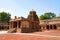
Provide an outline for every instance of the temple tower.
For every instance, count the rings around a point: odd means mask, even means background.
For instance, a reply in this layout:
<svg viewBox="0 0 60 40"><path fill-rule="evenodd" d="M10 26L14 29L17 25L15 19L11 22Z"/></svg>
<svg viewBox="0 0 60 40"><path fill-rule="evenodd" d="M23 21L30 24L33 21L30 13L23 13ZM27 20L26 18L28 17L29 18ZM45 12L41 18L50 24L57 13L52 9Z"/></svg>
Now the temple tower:
<svg viewBox="0 0 60 40"><path fill-rule="evenodd" d="M39 30L39 21L38 17L36 13L37 12L33 10L31 11L30 11L28 16L28 20L32 22L32 27L33 31Z"/></svg>
<svg viewBox="0 0 60 40"><path fill-rule="evenodd" d="M38 16L36 15L36 11L33 10L29 12L28 19L33 22L33 21L37 22L35 21L39 22Z"/></svg>

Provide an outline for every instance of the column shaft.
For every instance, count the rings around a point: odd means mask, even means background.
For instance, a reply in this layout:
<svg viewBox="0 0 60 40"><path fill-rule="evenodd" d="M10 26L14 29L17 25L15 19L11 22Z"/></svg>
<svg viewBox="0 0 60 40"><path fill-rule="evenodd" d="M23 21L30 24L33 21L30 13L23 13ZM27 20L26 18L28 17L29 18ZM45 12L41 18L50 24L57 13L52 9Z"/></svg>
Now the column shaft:
<svg viewBox="0 0 60 40"><path fill-rule="evenodd" d="M12 22L12 29L14 25L14 22Z"/></svg>
<svg viewBox="0 0 60 40"><path fill-rule="evenodd" d="M19 21L17 21L17 28L19 28Z"/></svg>

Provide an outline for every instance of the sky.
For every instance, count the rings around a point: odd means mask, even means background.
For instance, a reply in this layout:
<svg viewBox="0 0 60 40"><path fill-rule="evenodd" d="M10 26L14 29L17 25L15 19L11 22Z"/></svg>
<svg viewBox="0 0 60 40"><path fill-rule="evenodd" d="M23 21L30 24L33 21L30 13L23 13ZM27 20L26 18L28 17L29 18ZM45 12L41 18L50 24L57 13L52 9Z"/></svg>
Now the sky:
<svg viewBox="0 0 60 40"><path fill-rule="evenodd" d="M33 10L31 9L35 10L37 15L39 16L47 12L52 12L56 14L57 15L59 15L60 13L60 0L0 0L0 12L5 11L5 12L9 12L11 14L11 18L14 18L14 16L21 17L22 16L26 18L27 18L27 17L29 13L29 11Z"/></svg>

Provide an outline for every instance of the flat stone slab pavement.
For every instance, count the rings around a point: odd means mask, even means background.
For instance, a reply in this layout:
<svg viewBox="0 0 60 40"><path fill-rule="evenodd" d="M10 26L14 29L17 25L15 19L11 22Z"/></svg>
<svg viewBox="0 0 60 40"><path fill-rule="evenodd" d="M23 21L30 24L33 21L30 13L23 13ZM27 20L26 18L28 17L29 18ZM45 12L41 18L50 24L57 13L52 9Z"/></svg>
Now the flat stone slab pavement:
<svg viewBox="0 0 60 40"><path fill-rule="evenodd" d="M51 30L47 32L47 31L38 32L30 33L4 33L0 34L0 40L60 40L60 30Z"/></svg>

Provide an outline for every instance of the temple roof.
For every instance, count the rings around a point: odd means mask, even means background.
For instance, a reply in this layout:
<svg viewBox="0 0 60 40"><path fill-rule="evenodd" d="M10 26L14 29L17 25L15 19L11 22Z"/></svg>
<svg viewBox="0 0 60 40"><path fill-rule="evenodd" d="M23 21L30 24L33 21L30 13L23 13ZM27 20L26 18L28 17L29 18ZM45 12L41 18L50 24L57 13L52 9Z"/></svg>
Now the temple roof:
<svg viewBox="0 0 60 40"><path fill-rule="evenodd" d="M27 21L29 20L23 17L19 17L15 19L11 19L10 22L13 21L18 21L27 20Z"/></svg>

